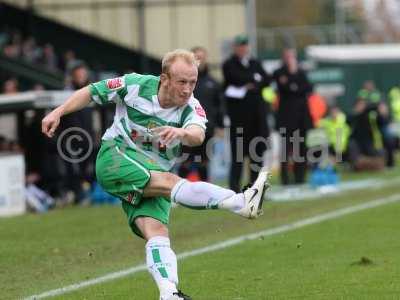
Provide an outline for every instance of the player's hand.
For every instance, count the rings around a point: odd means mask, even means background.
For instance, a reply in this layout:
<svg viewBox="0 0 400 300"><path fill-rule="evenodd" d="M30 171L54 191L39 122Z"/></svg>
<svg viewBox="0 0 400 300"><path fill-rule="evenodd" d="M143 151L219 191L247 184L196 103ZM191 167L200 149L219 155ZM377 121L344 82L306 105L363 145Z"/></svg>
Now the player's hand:
<svg viewBox="0 0 400 300"><path fill-rule="evenodd" d="M162 144L164 145L168 145L172 142L177 139L180 140L185 136L185 129L168 126L160 126L162 127L157 127L152 129L151 132L159 137Z"/></svg>
<svg viewBox="0 0 400 300"><path fill-rule="evenodd" d="M42 133L43 133L50 138L53 137L55 132L59 125L60 121L60 116L58 112L57 111L53 111L47 115L42 121Z"/></svg>

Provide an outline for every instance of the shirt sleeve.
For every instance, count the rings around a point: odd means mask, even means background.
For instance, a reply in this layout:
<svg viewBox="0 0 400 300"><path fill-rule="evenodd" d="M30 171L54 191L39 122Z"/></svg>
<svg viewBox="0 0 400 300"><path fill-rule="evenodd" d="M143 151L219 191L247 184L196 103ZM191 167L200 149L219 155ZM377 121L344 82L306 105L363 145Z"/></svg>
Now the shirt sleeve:
<svg viewBox="0 0 400 300"><path fill-rule="evenodd" d="M189 101L188 105L185 108L182 115L182 128L186 128L191 125L197 125L204 129L205 131L206 127L206 123L208 122L205 111L204 110L198 100L192 97Z"/></svg>
<svg viewBox="0 0 400 300"><path fill-rule="evenodd" d="M103 105L112 102L122 101L126 92L126 80L124 76L103 80L89 85L90 92L92 100L101 105Z"/></svg>

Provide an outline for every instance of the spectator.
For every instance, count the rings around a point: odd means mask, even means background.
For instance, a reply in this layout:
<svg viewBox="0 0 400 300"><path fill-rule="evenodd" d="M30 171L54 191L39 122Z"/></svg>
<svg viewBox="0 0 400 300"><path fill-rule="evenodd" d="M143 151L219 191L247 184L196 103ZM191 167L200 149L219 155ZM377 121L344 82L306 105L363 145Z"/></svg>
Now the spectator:
<svg viewBox="0 0 400 300"><path fill-rule="evenodd" d="M65 161L67 188L75 193L75 204L86 202L86 196L82 186L85 181L92 182L94 176L93 172L94 168L94 157L92 156L79 163L73 163ZM85 131L90 137L90 142L93 142L94 133L93 132L93 108L87 107L79 111L67 115L63 117L63 122L60 128L61 132L73 127L79 128ZM87 67L83 62L80 62L71 68L71 84L65 89L76 90L81 89L89 84L89 71ZM85 154L89 149L89 144L87 140L85 142L75 146L80 148ZM67 154L69 150L65 148L63 152ZM70 134L77 134L75 132Z"/></svg>
<svg viewBox="0 0 400 300"><path fill-rule="evenodd" d="M279 106L277 114L277 128L281 135L282 144L281 159L281 182L285 185L292 183L299 184L304 183L307 169L307 161L305 137L308 130L313 127L307 101L308 97L312 91L312 86L309 82L305 73L298 65L296 49L288 48L283 50L282 57L282 66L274 72L273 77L277 84L277 88L279 97ZM293 158L294 172L294 183L289 176L289 161ZM295 150L300 153L294 153Z"/></svg>
<svg viewBox="0 0 400 300"><path fill-rule="evenodd" d="M5 46L3 51L4 55L10 58L16 59L20 57L22 52L22 36L19 31L13 31L11 34L11 41Z"/></svg>
<svg viewBox="0 0 400 300"><path fill-rule="evenodd" d="M232 161L229 179L229 185L231 189L237 192L240 190L240 183L244 157L248 156L250 160L250 177L251 181L255 180L258 172L257 167L262 167L262 158L266 148L266 143L259 143L252 145L256 149L250 149L251 141L258 137L268 138L269 132L266 119L267 115L267 106L262 97L261 92L264 87L268 86L270 82L270 78L258 61L250 56L248 41L248 37L240 35L235 37L233 48L234 54L223 63L223 73L225 80L225 95L227 106L227 113L230 119L231 125L230 135L231 157ZM241 149L240 142L243 138L243 149Z"/></svg>
<svg viewBox="0 0 400 300"><path fill-rule="evenodd" d="M339 107L334 106L330 108L327 116L319 121L317 126L324 130L329 143L329 153L333 155L337 155L338 154L343 155L347 150L348 143L350 134L350 128L346 121L346 115L341 111Z"/></svg>
<svg viewBox="0 0 400 300"><path fill-rule="evenodd" d="M196 86L194 90L194 95L200 102L206 113L208 121L205 140L201 146L191 148L187 147L184 148L184 152L188 151L191 154L189 159L182 164L179 172L180 176L185 177L190 173L192 166L198 172L200 181L208 181L208 168L209 158L206 151L208 142L214 135L215 131L223 127L221 102L221 92L220 87L216 80L208 73L207 50L202 47L194 47L192 51L199 63L198 72L198 78ZM195 158L200 158L200 161Z"/></svg>
<svg viewBox="0 0 400 300"><path fill-rule="evenodd" d="M379 102L377 105L377 124L381 133L383 142L383 147L385 151L385 166L391 168L395 166L395 159L394 155L396 146L396 138L394 134L390 131L389 126L392 120L390 114L387 104L383 102Z"/></svg>
<svg viewBox="0 0 400 300"><path fill-rule="evenodd" d="M68 50L64 53L63 58L60 62L60 68L67 74L65 75L70 75L70 73L72 69L78 62L75 52L72 50Z"/></svg>
<svg viewBox="0 0 400 300"><path fill-rule="evenodd" d="M394 87L390 89L388 96L389 103L392 114L393 120L396 122L400 122L400 85L396 86L394 86Z"/></svg>
<svg viewBox="0 0 400 300"><path fill-rule="evenodd" d="M48 43L44 46L43 51L43 55L41 61L44 67L48 70L54 72L58 71L58 59L54 51L54 47L50 44Z"/></svg>
<svg viewBox="0 0 400 300"><path fill-rule="evenodd" d="M24 60L30 63L36 64L40 62L40 59L42 55L42 50L41 48L37 46L36 39L30 35L23 43L22 49L22 53Z"/></svg>
<svg viewBox="0 0 400 300"><path fill-rule="evenodd" d="M358 99L364 100L370 103L377 103L382 100L382 95L380 91L376 88L374 81L370 80L366 80L363 84L363 87L358 91L357 96Z"/></svg>
<svg viewBox="0 0 400 300"><path fill-rule="evenodd" d="M24 128L24 141L26 168L29 181L26 182L32 183L44 190L57 199L60 204L69 202L68 198L71 193L68 193L64 185L65 177L65 168L60 157L59 157L57 149L57 141L47 140L41 133L41 121L44 111L42 110L36 110L32 116L27 121Z"/></svg>
<svg viewBox="0 0 400 300"><path fill-rule="evenodd" d="M43 48L38 45L36 40L33 36L29 36L25 39L23 39L19 31L14 31L9 34L6 29L2 32L0 32L0 49L2 49L5 56L15 59L22 57L27 63L43 65L46 69L52 72L55 72L59 70L59 65L58 58L55 52L53 45L47 42ZM73 66L76 62L75 54L72 50L68 50L65 55L65 62L60 62L62 68L70 71Z"/></svg>
<svg viewBox="0 0 400 300"><path fill-rule="evenodd" d="M355 148L359 147L361 155L374 156L384 153L385 155L385 165L388 167L393 167L395 163L394 157L394 153L396 145L396 139L389 129L389 125L392 119L390 115L389 107L387 105L383 100L382 94L377 90L373 81L371 80L367 80L358 94L358 100L357 105L362 108L365 105L364 111L355 117L354 130L354 134L353 136L357 146ZM393 104L393 98L389 98L390 104ZM364 125L364 129L358 127ZM389 96L393 96L393 94L389 94ZM392 113L396 113L394 109Z"/></svg>
<svg viewBox="0 0 400 300"><path fill-rule="evenodd" d="M36 177L39 178L38 174L29 174L26 178L25 197L27 205L30 210L35 212L42 213L47 211L55 206L55 199L43 190L38 187L35 182L35 181L31 179Z"/></svg>
<svg viewBox="0 0 400 300"><path fill-rule="evenodd" d="M15 78L11 78L7 80L6 80L3 85L3 93L6 94L14 94L19 92L19 84L17 79Z"/></svg>
<svg viewBox="0 0 400 300"><path fill-rule="evenodd" d="M377 117L377 103L369 103L365 100L359 97L353 108L353 113L350 117L350 122L352 130L349 145L349 160L352 164L353 168L357 170L370 169L381 169L384 167L383 152L383 141L381 133L378 126Z"/></svg>
<svg viewBox="0 0 400 300"><path fill-rule="evenodd" d="M45 89L45 88L42 84L38 83L37 83L33 85L32 90L35 91L44 91Z"/></svg>
<svg viewBox="0 0 400 300"><path fill-rule="evenodd" d="M7 27L3 28L1 28L0 31L0 49L4 49L2 48L8 43L9 37L9 31Z"/></svg>

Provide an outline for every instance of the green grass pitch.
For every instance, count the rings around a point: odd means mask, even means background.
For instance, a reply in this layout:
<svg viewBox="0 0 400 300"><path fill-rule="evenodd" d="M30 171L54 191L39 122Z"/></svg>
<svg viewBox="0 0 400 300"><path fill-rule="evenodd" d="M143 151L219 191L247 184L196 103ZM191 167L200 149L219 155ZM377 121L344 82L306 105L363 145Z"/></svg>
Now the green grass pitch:
<svg viewBox="0 0 400 300"><path fill-rule="evenodd" d="M322 299L400 299L400 236L399 229L400 201L283 233L247 242L225 249L185 259L180 262L180 285L183 290L197 300ZM131 234L122 211L119 207L87 207L76 207L54 211L45 215L28 215L0 220L0 299L17 299L93 278L144 263L144 242ZM389 187L360 190L322 199L282 203L266 203L265 215L252 222L222 211L193 211L183 208L174 208L171 218L171 236L174 250L178 253L202 247L241 235L259 231L323 213L400 193L400 187L394 185ZM157 290L148 273L144 271L127 277L92 286L59 296L53 299L132 299L145 300L158 299ZM378 176L385 178L397 177L399 172L390 171Z"/></svg>

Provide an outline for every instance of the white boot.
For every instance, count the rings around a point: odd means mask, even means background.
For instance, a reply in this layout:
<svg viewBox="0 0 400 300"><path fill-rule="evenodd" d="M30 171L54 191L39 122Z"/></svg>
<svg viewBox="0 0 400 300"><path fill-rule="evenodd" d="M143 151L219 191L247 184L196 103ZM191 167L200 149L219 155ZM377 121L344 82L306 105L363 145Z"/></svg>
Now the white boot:
<svg viewBox="0 0 400 300"><path fill-rule="evenodd" d="M262 209L263 199L264 192L270 187L268 180L270 177L269 173L264 167L260 172L254 184L243 192L245 201L245 206L236 213L246 218L253 219L257 218L259 216L263 213Z"/></svg>

